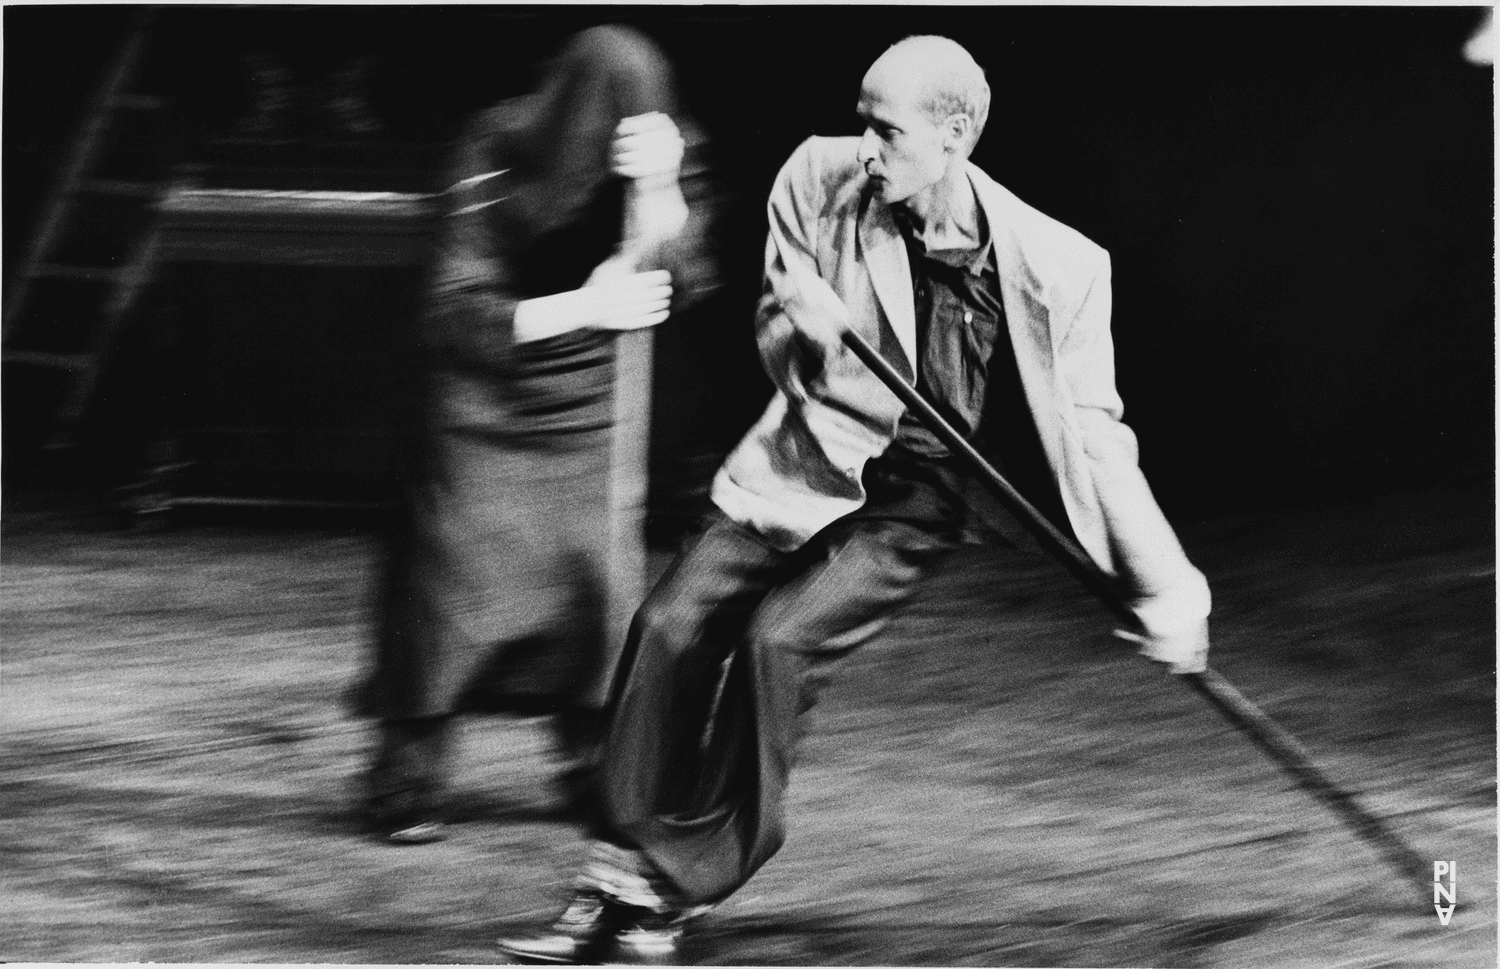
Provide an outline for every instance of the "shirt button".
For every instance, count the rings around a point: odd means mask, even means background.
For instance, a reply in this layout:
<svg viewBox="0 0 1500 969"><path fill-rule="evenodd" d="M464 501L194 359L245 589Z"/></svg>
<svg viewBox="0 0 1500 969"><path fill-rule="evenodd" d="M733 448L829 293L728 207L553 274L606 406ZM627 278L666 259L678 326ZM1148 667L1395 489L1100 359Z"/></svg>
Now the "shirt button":
<svg viewBox="0 0 1500 969"><path fill-rule="evenodd" d="M963 317L965 324L971 323L973 319L973 315L972 311L965 311Z"/></svg>

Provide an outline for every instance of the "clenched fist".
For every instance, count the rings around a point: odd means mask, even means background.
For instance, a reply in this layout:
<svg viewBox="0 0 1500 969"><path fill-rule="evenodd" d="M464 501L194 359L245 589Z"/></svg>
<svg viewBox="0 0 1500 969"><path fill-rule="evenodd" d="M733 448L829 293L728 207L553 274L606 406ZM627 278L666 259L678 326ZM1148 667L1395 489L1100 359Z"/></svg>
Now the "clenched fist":
<svg viewBox="0 0 1500 969"><path fill-rule="evenodd" d="M611 170L624 178L643 182L653 185L676 181L684 153L684 141L672 119L664 113L654 112L622 119L617 126L611 152Z"/></svg>

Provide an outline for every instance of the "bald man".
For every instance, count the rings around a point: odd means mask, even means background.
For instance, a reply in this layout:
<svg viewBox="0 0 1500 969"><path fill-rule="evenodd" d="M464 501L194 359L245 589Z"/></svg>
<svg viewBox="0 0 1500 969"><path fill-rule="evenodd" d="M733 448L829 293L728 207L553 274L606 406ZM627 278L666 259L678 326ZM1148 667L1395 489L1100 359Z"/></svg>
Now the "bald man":
<svg viewBox="0 0 1500 969"><path fill-rule="evenodd" d="M783 839L783 798L795 746L824 665L876 635L936 561L972 531L968 482L958 461L840 341L846 327L866 337L1041 510L1132 592L1139 629L1121 632L1175 672L1201 671L1207 658L1209 593L1204 577L1189 563L1139 471L1135 441L1114 386L1108 255L1085 237L1024 204L968 161L988 114L990 94L981 69L958 43L938 37L911 37L893 46L867 71L856 109L866 128L860 138L810 138L785 163L770 198L765 283L756 318L763 364L778 388L767 410L719 470L711 492L715 508L635 616L613 695L613 720L599 776L602 807L590 860L561 919L545 932L500 943L513 957L550 962L671 962L687 916L734 893L780 847Z"/></svg>

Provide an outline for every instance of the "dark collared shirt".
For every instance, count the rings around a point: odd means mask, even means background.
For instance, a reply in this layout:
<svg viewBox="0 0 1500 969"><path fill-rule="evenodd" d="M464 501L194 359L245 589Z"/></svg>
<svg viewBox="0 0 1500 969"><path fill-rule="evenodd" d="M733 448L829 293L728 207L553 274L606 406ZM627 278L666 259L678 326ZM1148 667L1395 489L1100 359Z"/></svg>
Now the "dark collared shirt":
<svg viewBox="0 0 1500 969"><path fill-rule="evenodd" d="M1055 524L1067 522L1020 380L1005 314L990 227L981 223L982 242L974 249L929 251L898 215L911 266L917 336L917 388L950 423ZM955 503L962 479L971 472L910 411L902 417L895 440L867 476L873 507L864 514L871 517L947 518L958 513Z"/></svg>
<svg viewBox="0 0 1500 969"><path fill-rule="evenodd" d="M986 225L979 245L972 249L929 251L901 216L897 217L909 256L915 307L917 359L917 388L958 431L977 446L992 362L998 343L1003 342L1002 355L1011 352L991 236ZM902 418L892 450L926 458L949 457L949 450L908 411Z"/></svg>

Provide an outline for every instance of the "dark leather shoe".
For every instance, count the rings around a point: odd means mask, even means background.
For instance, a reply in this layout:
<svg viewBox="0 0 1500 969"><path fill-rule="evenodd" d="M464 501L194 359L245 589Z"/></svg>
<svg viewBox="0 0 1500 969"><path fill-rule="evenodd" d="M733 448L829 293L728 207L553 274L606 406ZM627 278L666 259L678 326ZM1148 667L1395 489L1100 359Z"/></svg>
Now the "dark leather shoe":
<svg viewBox="0 0 1500 969"><path fill-rule="evenodd" d="M546 930L534 934L498 939L497 946L508 956L529 963L668 966L677 964L683 921L679 916L622 904L593 891L579 891L556 922Z"/></svg>

